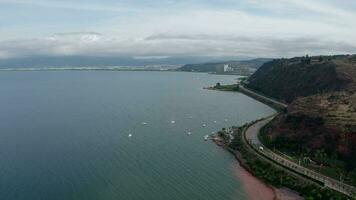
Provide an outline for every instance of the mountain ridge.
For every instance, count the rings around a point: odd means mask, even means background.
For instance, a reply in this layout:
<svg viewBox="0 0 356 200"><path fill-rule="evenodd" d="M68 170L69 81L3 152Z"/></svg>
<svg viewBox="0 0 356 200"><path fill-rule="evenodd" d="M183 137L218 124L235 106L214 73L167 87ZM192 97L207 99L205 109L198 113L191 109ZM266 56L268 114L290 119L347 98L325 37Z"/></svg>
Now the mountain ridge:
<svg viewBox="0 0 356 200"><path fill-rule="evenodd" d="M339 55L333 56L298 57L289 59L277 59L267 63L260 67L247 81L247 87L263 94L290 103L286 112L281 114L267 126L264 130L265 135L263 136L267 146L278 149L283 152L299 157L299 156L306 155L316 162L323 165L325 169L330 170L326 172L338 178L344 173L345 180L351 184L356 185L356 134L356 55Z"/></svg>
<svg viewBox="0 0 356 200"><path fill-rule="evenodd" d="M187 64L177 69L177 71L198 72L218 73L219 74L230 74L249 75L256 71L256 70L266 62L267 62L273 59L265 58L255 58L257 59L243 60L234 60L218 62L210 62L195 64ZM227 67L227 70L225 71L224 67Z"/></svg>

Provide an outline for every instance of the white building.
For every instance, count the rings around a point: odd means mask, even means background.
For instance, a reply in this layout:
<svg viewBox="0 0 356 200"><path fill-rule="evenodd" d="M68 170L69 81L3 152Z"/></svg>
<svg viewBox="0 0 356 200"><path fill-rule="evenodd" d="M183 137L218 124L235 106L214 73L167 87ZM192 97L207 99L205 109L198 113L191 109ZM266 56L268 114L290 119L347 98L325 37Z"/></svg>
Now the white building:
<svg viewBox="0 0 356 200"><path fill-rule="evenodd" d="M235 70L231 67L230 68L228 64L225 64L224 67L224 72L230 72Z"/></svg>

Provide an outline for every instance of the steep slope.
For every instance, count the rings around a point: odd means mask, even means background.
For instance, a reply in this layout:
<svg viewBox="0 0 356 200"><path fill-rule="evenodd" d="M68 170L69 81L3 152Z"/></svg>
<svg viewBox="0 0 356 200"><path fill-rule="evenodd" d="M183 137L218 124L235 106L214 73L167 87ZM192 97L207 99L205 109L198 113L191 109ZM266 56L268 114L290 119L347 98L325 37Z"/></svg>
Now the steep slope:
<svg viewBox="0 0 356 200"><path fill-rule="evenodd" d="M356 185L356 89L356 55L352 56L301 57L299 58L274 60L264 65L253 75L249 78L248 87L272 97L283 100L290 103L286 113L282 114L271 123L264 131L267 135L264 140L272 147L291 154L298 157L306 156L324 166L328 166L333 169L336 176L346 176L347 181Z"/></svg>
<svg viewBox="0 0 356 200"><path fill-rule="evenodd" d="M248 87L272 97L289 102L290 102L297 97L310 95L323 92L336 91L344 90L351 81L349 76L347 76L347 71L352 71L346 63L350 62L348 58L344 56L337 56L331 57L312 57L311 58L301 57L289 59L282 59L274 60L265 64L250 77L249 80Z"/></svg>

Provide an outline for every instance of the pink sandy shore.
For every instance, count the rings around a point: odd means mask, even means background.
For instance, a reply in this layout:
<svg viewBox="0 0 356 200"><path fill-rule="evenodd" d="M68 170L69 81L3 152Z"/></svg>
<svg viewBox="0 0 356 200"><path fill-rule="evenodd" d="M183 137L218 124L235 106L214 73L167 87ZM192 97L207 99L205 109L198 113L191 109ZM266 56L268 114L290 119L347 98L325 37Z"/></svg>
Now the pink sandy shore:
<svg viewBox="0 0 356 200"><path fill-rule="evenodd" d="M245 190L247 194L249 200L304 200L304 198L303 198L296 193L286 188L284 188L278 189L267 185L260 180L254 176L249 172L239 165L235 165L236 176L242 181Z"/></svg>
<svg viewBox="0 0 356 200"><path fill-rule="evenodd" d="M268 186L258 179L251 174L246 170L238 165L235 166L237 174L238 178L239 177L242 182L246 192L249 200L275 200L276 196L275 192L273 188Z"/></svg>
<svg viewBox="0 0 356 200"><path fill-rule="evenodd" d="M243 161L242 162L241 156L239 152L235 152L236 164L234 161L233 169L238 179L241 180L249 200L305 200L300 195L292 191L287 188L283 188L279 189L267 185L256 177L254 176L241 165ZM217 145L225 149L227 149L226 145L222 142L224 141L220 138L216 137L213 140Z"/></svg>

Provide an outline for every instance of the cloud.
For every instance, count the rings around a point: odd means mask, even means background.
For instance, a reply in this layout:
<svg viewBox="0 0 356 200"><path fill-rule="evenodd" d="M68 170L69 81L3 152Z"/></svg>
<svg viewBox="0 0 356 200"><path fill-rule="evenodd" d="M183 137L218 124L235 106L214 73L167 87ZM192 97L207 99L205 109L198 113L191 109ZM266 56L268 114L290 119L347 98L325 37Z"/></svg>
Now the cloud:
<svg viewBox="0 0 356 200"><path fill-rule="evenodd" d="M102 34L101 34L97 32L69 32L65 33L57 33L52 36L44 38L51 41L62 41L66 43L70 43L68 42L75 43L86 43L84 42L90 43L95 42L101 39Z"/></svg>
<svg viewBox="0 0 356 200"><path fill-rule="evenodd" d="M2 59L11 58L11 57L7 51L0 51L0 59Z"/></svg>
<svg viewBox="0 0 356 200"><path fill-rule="evenodd" d="M196 3L191 5L185 1L185 9L173 9L169 7L163 10L159 10L149 7L139 12L134 12L127 15L119 15L104 23L89 25L84 28L72 28L69 32L64 28L62 33L47 34L25 40L20 38L13 40L0 42L0 58L39 55L95 55L118 56L132 56L137 58L169 56L230 56L240 57L244 56L255 57L287 57L306 54L325 54L356 53L356 29L355 14L343 8L319 1L308 2L304 0L249 0L241 5L234 7L209 6L211 7L198 8ZM111 6L107 2L101 5L74 3L74 7L78 7L102 9ZM46 2L38 0L31 0L30 3L40 6L48 6ZM65 1L61 6L59 2L53 1L50 6L67 7L69 1ZM14 0L14 2L24 4L23 0ZM233 0L223 0L232 4ZM135 5L128 10L135 10ZM8 0L0 0L1 3ZM33 28L34 32L38 31Z"/></svg>
<svg viewBox="0 0 356 200"><path fill-rule="evenodd" d="M277 57L279 56L288 57L307 54L317 54L352 53L356 49L356 45L335 41L330 41L314 37L296 37L280 39L272 37L248 36L214 35L181 35L163 34L153 35L141 40L122 39L113 37L107 37L98 33L92 34L66 33L56 37L47 37L42 39L13 41L0 43L0 58L22 56L45 55L71 55L114 56L131 56L139 59L152 58L162 58L172 56L223 56L236 57L240 56L255 57Z"/></svg>
<svg viewBox="0 0 356 200"><path fill-rule="evenodd" d="M87 32L81 31L83 32L70 32L56 33L53 35L58 36L76 36L80 35L78 36L87 35L93 35L98 36L102 35L101 33L90 31L92 32Z"/></svg>
<svg viewBox="0 0 356 200"><path fill-rule="evenodd" d="M24 5L52 8L63 9L73 10L92 11L121 12L127 10L128 8L123 5L118 3L107 5L100 4L100 2L96 4L90 3L78 3L75 1L56 1L36 0L0 0L0 4Z"/></svg>

